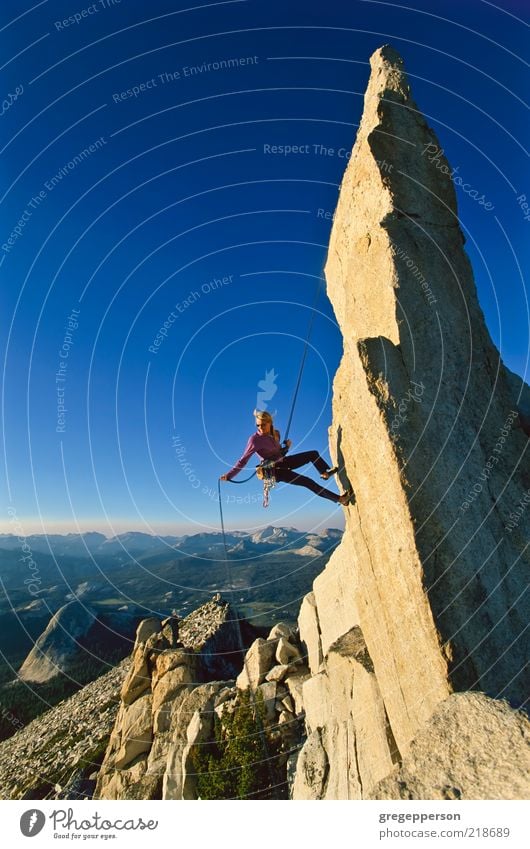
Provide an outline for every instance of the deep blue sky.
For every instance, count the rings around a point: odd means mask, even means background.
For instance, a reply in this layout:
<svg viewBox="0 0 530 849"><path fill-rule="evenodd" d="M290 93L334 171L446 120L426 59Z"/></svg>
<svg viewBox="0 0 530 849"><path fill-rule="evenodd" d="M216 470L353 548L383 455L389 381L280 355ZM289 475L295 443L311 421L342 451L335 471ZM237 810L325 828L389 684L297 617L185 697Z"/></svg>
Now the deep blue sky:
<svg viewBox="0 0 530 849"><path fill-rule="evenodd" d="M277 391L267 404L283 434L315 290L332 223L318 216L318 209L333 211L346 160L338 151L351 149L361 113L370 53L390 41L404 57L417 102L436 131L450 163L495 206L489 211L459 192L459 209L488 327L507 364L523 376L528 356L528 310L523 278L530 228L516 198L530 191L526 146L528 131L528 13L523 0L377 2L358 0L198 3L123 0L31 3L3 1L0 11L3 45L0 175L2 189L0 251L4 469L2 531L10 531L7 509L11 504L26 532L97 529L109 535L127 528L180 533L219 528L216 479L236 461L254 427L252 413L265 372L275 370ZM294 450L320 449L326 457L332 381L343 346L330 303L323 295L291 434ZM274 491L269 511L263 511L258 482L243 486L224 485L226 523L230 528L255 528L267 523L311 527L342 526L342 510L285 484ZM66 323L73 310L80 310L61 384L56 382ZM310 145L311 154L285 157L263 153L266 145ZM186 75L185 69L228 59L248 60L237 67ZM149 349L171 311L178 315L155 355ZM58 433L57 388L64 389L64 431ZM312 145L334 147L335 156L315 155ZM75 167L68 168L75 155L94 145ZM62 170L63 178L50 189L45 187ZM60 23L78 12L80 22ZM144 83L137 97L125 94Z"/></svg>

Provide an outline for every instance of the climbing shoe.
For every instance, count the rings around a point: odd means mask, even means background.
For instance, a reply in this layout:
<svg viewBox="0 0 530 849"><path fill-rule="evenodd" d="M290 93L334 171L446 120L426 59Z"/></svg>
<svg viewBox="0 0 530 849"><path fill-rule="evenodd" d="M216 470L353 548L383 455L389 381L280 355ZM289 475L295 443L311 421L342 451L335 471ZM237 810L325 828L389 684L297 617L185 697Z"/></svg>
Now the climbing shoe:
<svg viewBox="0 0 530 849"><path fill-rule="evenodd" d="M320 476L322 479L327 480L333 475L337 473L340 467L336 466L335 466L322 473Z"/></svg>

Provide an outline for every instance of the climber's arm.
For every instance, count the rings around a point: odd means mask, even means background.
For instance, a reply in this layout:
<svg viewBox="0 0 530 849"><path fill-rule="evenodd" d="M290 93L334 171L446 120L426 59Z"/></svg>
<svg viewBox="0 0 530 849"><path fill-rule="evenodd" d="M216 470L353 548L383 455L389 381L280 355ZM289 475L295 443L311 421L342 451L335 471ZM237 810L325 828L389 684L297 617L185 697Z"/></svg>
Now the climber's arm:
<svg viewBox="0 0 530 849"><path fill-rule="evenodd" d="M247 445L243 454L231 470L225 475L221 478L225 480L230 480L242 470L250 458L255 452L254 439L254 435L248 439Z"/></svg>
<svg viewBox="0 0 530 849"><path fill-rule="evenodd" d="M287 453L292 443L290 439L285 440L285 441L283 449L284 453ZM278 430L274 430L274 437L277 442L280 443L280 433Z"/></svg>

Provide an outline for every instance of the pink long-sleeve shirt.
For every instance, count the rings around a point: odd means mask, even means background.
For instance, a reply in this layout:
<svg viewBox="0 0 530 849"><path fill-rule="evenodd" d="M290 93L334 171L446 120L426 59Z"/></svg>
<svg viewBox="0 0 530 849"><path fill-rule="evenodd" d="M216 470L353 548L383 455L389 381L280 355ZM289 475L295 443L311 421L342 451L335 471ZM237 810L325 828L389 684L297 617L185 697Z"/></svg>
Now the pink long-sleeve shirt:
<svg viewBox="0 0 530 849"><path fill-rule="evenodd" d="M263 435L257 432L250 436L243 454L231 470L227 474L228 481L235 476L245 466L252 455L256 452L263 460L278 459L283 456L280 444L271 434Z"/></svg>

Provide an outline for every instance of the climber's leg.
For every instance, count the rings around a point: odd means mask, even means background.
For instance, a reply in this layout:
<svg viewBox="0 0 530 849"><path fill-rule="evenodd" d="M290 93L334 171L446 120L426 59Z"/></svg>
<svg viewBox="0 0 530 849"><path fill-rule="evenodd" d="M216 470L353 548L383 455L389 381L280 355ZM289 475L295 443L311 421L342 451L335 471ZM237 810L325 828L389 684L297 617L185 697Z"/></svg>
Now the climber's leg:
<svg viewBox="0 0 530 849"><path fill-rule="evenodd" d="M287 455L281 460L279 462L283 468L294 469L311 462L321 474L328 471L328 465L319 454L317 450L312 450L291 455Z"/></svg>
<svg viewBox="0 0 530 849"><path fill-rule="evenodd" d="M341 496L337 493L332 492L324 488L308 477L294 473L291 469L275 465L275 476L277 481L306 487L317 495L332 501L339 504Z"/></svg>

